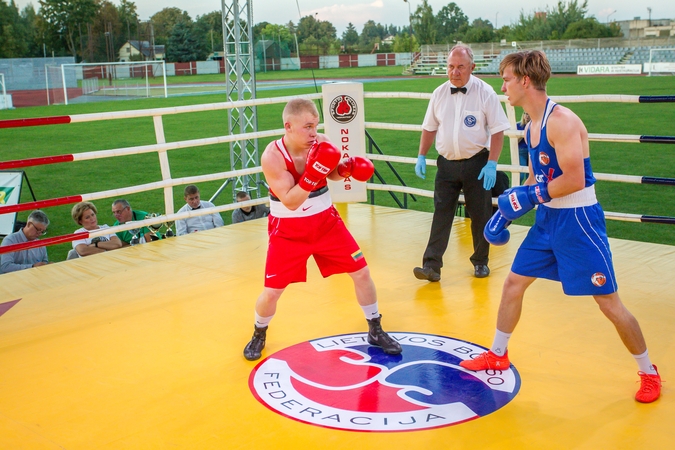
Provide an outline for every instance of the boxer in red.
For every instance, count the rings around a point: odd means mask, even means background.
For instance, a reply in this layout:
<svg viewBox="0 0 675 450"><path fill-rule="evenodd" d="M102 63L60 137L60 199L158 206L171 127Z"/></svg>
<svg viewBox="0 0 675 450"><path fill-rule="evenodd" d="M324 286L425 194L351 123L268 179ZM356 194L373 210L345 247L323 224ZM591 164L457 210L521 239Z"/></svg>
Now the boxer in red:
<svg viewBox="0 0 675 450"><path fill-rule="evenodd" d="M337 180L350 177L359 181L367 181L375 170L371 161L362 157L351 157L342 161L340 151L328 141L325 135L317 133L319 115L313 101L305 99L294 99L287 103L283 113L285 136L269 144L263 153L261 160L263 171L270 189L270 213L268 217L269 244L266 263L264 288L256 303L254 335L244 350L244 357L251 361L259 359L265 345L268 326L275 313L279 298L290 283L306 281L307 261L313 255L323 277L345 272L353 279L357 300L364 312L369 328L367 339L369 344L380 347L387 354L401 354L401 345L381 329L376 290L363 254L332 204L326 178Z"/></svg>

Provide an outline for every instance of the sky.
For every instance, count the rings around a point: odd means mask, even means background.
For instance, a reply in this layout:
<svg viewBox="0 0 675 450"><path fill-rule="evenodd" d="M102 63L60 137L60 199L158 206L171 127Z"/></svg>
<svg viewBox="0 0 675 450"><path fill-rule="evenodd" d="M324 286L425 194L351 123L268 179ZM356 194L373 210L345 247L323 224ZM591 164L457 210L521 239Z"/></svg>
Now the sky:
<svg viewBox="0 0 675 450"><path fill-rule="evenodd" d="M328 20L336 27L339 38L350 21L359 33L367 19L381 24L403 26L408 24L409 11L414 12L421 0L384 0L252 0L253 18L254 24L264 21L277 24L285 24L291 21L297 24L299 17L314 14L320 20ZM499 27L517 22L521 11L528 15L534 12L553 8L557 4L557 0L454 0L471 22L478 18L482 18ZM675 0L647 0L643 3L631 0L588 0L588 15L593 16L600 22L628 20L638 17L648 20L650 6L652 19L675 19ZM186 11L194 21L197 16L221 9L221 0L134 0L140 19L145 20L165 7L176 7ZM451 0L428 0L435 14ZM20 10L30 2L37 10L39 5L37 0L14 0ZM120 0L111 0L114 4L119 5ZM245 0L240 0L240 4L245 4ZM579 5L584 0L578 0Z"/></svg>

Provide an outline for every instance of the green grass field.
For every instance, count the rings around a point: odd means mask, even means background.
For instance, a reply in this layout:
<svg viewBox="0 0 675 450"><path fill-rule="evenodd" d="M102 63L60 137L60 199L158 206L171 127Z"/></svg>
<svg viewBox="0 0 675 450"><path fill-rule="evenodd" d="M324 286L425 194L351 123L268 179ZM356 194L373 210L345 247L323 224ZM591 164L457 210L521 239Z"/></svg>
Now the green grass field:
<svg viewBox="0 0 675 450"><path fill-rule="evenodd" d="M87 123L0 130L1 161L154 144L155 138L152 118L141 118ZM38 200L125 187L161 180L160 170L156 154L148 154L26 168L25 172ZM567 105L583 119L590 133L674 135L675 104L576 103ZM591 142L591 152L594 172L675 178L675 146L663 144L624 144ZM257 75L257 80L392 77L391 81L365 82L365 91L431 92L447 79L440 77L414 77L399 79L402 67L372 67L366 68L269 72ZM673 77L591 77L559 76L549 81L549 95L625 94L636 95L673 95ZM598 197L606 211L653 215L674 216L675 192L671 187L597 182ZM211 103L227 101L224 94L205 95L102 102L63 106L37 107L0 111L0 119L69 115ZM169 151L171 174L175 178L230 170L229 144ZM164 116L163 122L167 142L223 135L227 133L227 111L216 111ZM417 124L422 122L428 102L421 100L390 100L366 99L366 121ZM675 241L675 226L608 221L608 232L611 237L673 245ZM419 140L419 133L368 130L385 154L416 157ZM68 234L79 228L70 217L70 205L45 209L52 222L48 236ZM163 194L158 190L127 197L135 208L151 212L163 212ZM258 107L258 130L281 128L281 104ZM415 177L413 165L395 164L396 169L408 185L433 190L434 169L430 167L425 181ZM259 90L259 98L315 93L314 88ZM169 77L170 83L188 83L222 81L222 75ZM99 223L114 223L110 210L112 198L95 202L99 210ZM417 201L408 200L408 207L422 211L433 211L432 199L418 197ZM49 247L51 261L64 260L71 244ZM202 198L207 199L220 187L221 182L201 183ZM395 184L394 176L384 163L377 162L376 167L387 183ZM396 206L388 194L378 191L375 198L378 205ZM181 186L174 188L175 210L184 204ZM228 188L215 204L231 203L232 191ZM482 77L499 91L501 80L497 77ZM508 143L506 142L500 163L509 163ZM25 182L21 202L32 201ZM270 139L258 142L260 153ZM533 217L526 217L517 223L530 224ZM18 220L25 220L28 213L19 213ZM227 224L231 215L226 212L223 216Z"/></svg>

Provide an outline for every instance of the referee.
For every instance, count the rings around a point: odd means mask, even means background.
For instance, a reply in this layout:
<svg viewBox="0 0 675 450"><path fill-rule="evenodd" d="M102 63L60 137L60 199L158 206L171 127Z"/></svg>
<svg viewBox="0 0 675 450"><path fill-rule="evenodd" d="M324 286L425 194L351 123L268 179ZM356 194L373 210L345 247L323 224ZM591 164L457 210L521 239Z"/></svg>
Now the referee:
<svg viewBox="0 0 675 450"><path fill-rule="evenodd" d="M448 81L434 90L422 126L418 158L415 169L417 176L426 178L426 156L434 141L438 153L434 197L434 213L429 240L423 256L423 266L413 268L415 277L422 280L439 281L443 263L442 259L447 247L460 193L464 192L467 214L470 218L474 252L470 258L473 265L475 277L481 278L489 276L488 259L489 245L483 236L483 230L492 213L491 190L495 183L497 162L503 145L503 132L511 127L493 87L471 74L475 67L472 50L464 45L456 45L450 51L447 62Z"/></svg>

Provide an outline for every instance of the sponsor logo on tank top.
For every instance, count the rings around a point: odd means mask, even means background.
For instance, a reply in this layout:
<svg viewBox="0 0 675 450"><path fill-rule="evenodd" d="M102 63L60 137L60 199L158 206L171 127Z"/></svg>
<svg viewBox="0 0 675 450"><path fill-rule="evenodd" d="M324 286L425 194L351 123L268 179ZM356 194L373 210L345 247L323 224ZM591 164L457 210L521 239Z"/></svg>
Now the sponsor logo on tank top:
<svg viewBox="0 0 675 450"><path fill-rule="evenodd" d="M540 164L545 166L549 164L550 163L550 159L549 155L544 152L539 152L539 162Z"/></svg>
<svg viewBox="0 0 675 450"><path fill-rule="evenodd" d="M521 384L520 376L513 366L505 370L493 370L474 372L463 369L458 364L463 360L470 359L485 351L483 347L464 341L442 336L416 333L390 332L390 336L401 344L403 351L401 355L387 355L379 347L368 345L366 333L331 336L300 343L274 353L258 364L249 376L249 386L255 398L272 411L294 420L316 426L351 431L374 432L415 431L454 425L483 417L503 407L517 395Z"/></svg>

